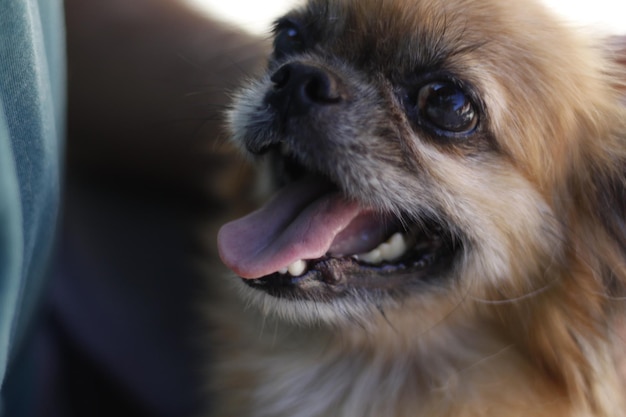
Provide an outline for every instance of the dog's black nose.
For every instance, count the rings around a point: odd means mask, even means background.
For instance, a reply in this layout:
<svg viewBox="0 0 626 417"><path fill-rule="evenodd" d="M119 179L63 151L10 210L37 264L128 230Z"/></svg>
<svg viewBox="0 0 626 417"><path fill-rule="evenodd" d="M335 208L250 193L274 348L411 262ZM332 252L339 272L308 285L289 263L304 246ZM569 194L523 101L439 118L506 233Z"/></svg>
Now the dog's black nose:
<svg viewBox="0 0 626 417"><path fill-rule="evenodd" d="M334 75L323 69L314 66L297 63L290 63L282 66L271 76L271 80L274 84L267 97L267 102L272 106L277 109L284 120L294 117L307 115L315 108L337 103L342 100L338 81Z"/></svg>

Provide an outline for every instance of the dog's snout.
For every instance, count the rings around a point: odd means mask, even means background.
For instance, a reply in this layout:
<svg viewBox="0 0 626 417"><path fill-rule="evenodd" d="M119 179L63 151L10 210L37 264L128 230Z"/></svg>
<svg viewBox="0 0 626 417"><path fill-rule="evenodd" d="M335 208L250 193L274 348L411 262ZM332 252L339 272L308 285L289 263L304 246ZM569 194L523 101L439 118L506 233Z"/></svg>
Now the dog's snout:
<svg viewBox="0 0 626 417"><path fill-rule="evenodd" d="M306 115L316 107L331 105L341 101L342 96L336 76L325 70L314 66L297 63L282 65L271 77L273 85L267 99L269 104L278 110L284 118Z"/></svg>

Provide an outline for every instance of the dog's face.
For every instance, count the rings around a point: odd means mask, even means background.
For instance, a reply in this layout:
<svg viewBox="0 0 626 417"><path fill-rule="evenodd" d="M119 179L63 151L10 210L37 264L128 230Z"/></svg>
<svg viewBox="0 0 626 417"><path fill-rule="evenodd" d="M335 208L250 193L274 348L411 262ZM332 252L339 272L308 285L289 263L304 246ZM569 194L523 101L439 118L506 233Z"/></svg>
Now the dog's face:
<svg viewBox="0 0 626 417"><path fill-rule="evenodd" d="M455 305L462 300L516 299L544 289L569 260L568 227L581 203L575 191L590 174L586 164L604 146L597 138L611 136L602 117L613 93L600 70L597 57L556 23L543 9L534 3L490 0L314 0L276 21L273 50L266 74L239 92L229 118L234 140L248 153L266 160L279 193L259 211L225 226L219 235L221 259L264 299L275 298L269 305L291 317L335 320L350 319L410 302Z"/></svg>

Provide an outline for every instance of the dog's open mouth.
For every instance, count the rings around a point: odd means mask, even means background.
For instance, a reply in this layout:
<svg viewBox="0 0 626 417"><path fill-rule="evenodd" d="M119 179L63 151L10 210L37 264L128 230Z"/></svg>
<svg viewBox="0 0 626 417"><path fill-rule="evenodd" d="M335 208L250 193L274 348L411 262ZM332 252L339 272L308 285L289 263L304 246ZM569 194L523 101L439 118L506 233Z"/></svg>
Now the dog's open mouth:
<svg viewBox="0 0 626 417"><path fill-rule="evenodd" d="M276 296L293 295L295 289L300 296L308 297L308 292L316 293L316 300L329 291L335 296L356 288L371 289L398 288L398 280L414 281L440 276L442 271L450 268L454 255L459 249L447 231L433 221L424 221L409 223L405 220L364 207L357 202L346 199L336 186L322 175L310 173L290 160L283 160L283 165L289 165L292 172L297 171L296 178L283 187L263 207L248 215L223 226L218 237L220 255L225 264L252 286L260 288Z"/></svg>

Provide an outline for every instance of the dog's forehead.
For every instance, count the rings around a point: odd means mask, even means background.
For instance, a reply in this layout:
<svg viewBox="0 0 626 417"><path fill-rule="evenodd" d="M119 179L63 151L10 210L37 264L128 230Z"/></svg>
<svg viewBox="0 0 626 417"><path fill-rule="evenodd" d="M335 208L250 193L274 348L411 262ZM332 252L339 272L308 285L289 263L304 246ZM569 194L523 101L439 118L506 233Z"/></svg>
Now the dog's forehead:
<svg viewBox="0 0 626 417"><path fill-rule="evenodd" d="M563 27L553 14L538 0L503 1L499 0L308 0L306 4L290 13L288 17L298 21L315 47L331 56L339 58L358 68L364 67L369 75L379 71L390 77L435 70L444 70L452 73L465 74L480 62L483 68L499 68L512 75L519 65L537 73L534 67L541 66L543 72L566 67L555 63L560 60L567 62L570 48L570 36L563 33Z"/></svg>
<svg viewBox="0 0 626 417"><path fill-rule="evenodd" d="M482 21L494 24L494 11L484 9L490 2L482 5L480 1L408 0L310 0L305 6L292 12L289 16L301 22L308 35L313 38L318 47L350 62L370 66L398 70L440 66L448 60L461 52L471 50L488 41L483 31L475 31L476 24L482 26Z"/></svg>

